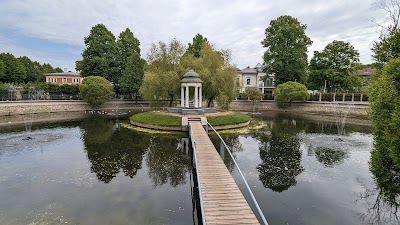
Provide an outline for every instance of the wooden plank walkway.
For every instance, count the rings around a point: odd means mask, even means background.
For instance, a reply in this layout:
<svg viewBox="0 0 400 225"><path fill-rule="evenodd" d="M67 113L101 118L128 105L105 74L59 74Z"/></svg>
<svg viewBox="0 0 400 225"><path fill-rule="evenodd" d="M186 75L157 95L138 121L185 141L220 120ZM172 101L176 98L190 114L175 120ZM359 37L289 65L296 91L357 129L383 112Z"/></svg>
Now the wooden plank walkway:
<svg viewBox="0 0 400 225"><path fill-rule="evenodd" d="M221 224L260 224L251 209L244 197L211 141L200 122L196 121L189 121L192 131L191 136L194 140L196 148L196 156L198 163L199 183L201 189L206 225Z"/></svg>

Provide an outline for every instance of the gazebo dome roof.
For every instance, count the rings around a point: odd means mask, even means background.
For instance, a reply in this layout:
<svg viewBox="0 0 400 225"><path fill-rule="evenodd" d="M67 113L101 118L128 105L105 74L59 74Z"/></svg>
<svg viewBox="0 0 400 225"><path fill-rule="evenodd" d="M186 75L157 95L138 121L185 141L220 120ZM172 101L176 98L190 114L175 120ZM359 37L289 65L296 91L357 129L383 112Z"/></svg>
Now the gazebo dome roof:
<svg viewBox="0 0 400 225"><path fill-rule="evenodd" d="M188 71L188 72L184 74L183 79L182 78L181 83L202 83L202 80L200 78L199 74L198 74L192 70Z"/></svg>

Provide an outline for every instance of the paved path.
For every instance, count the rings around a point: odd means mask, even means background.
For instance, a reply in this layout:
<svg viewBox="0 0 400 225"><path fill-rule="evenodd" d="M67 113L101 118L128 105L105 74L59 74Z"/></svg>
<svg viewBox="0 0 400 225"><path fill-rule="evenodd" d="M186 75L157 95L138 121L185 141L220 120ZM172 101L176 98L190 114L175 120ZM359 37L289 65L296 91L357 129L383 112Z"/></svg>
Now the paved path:
<svg viewBox="0 0 400 225"><path fill-rule="evenodd" d="M259 224L259 223L248 204L225 165L222 160L200 122L196 121L190 121L189 123L192 128L191 138L194 140L196 148L196 156L198 163L199 183L201 190L205 217L207 225L218 224Z"/></svg>

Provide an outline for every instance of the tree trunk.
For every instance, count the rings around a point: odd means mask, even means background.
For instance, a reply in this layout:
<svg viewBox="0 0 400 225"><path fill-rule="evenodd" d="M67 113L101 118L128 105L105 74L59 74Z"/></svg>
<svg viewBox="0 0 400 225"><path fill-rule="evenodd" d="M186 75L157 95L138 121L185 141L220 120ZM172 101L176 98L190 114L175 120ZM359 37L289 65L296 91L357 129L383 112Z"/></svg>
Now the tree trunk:
<svg viewBox="0 0 400 225"><path fill-rule="evenodd" d="M210 97L208 100L208 102L207 107L211 107L211 103L213 102L214 98L215 97Z"/></svg>
<svg viewBox="0 0 400 225"><path fill-rule="evenodd" d="M173 106L174 96L172 95L170 95L170 98L169 107L172 107Z"/></svg>

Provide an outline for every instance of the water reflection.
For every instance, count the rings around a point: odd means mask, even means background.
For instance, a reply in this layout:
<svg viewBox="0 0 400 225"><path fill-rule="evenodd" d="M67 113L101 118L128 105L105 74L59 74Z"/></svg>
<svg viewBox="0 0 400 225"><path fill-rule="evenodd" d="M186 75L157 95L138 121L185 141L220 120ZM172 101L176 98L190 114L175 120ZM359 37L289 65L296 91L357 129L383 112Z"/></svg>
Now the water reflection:
<svg viewBox="0 0 400 225"><path fill-rule="evenodd" d="M81 127L84 130L83 139L88 158L91 164L91 171L95 173L98 179L104 183L108 183L122 170L125 175L133 178L136 174L138 169L142 168L142 163L143 157L150 142L150 137L146 135L136 135L131 131L127 129L114 129L115 123L100 116L96 116L82 122Z"/></svg>
<svg viewBox="0 0 400 225"><path fill-rule="evenodd" d="M314 147L310 146L309 149L308 153L309 155L313 153L314 153L317 160L325 166L328 167L333 167L342 163L345 159L349 157L349 153L339 148L334 148L323 146Z"/></svg>
<svg viewBox="0 0 400 225"><path fill-rule="evenodd" d="M152 137L149 142L146 163L149 168L148 174L152 181L154 186L159 186L168 183L174 187L185 183L187 179L187 175L191 168L189 155L186 155L186 150L182 144L181 138L169 138L165 137Z"/></svg>
<svg viewBox="0 0 400 225"><path fill-rule="evenodd" d="M400 220L399 216L397 215L400 204L400 167L396 162L397 158L387 149L386 143L382 143L382 140L378 140L375 144L371 154L370 169L373 175L374 180L376 184L376 188L372 189L367 189L366 192L360 195L360 200L365 200L365 201L369 207L369 212L361 217L367 222L376 221L389 224L399 224Z"/></svg>
<svg viewBox="0 0 400 225"><path fill-rule="evenodd" d="M211 140L218 151L225 165L230 173L232 173L236 167L231 157L225 148L225 147L218 137L219 136L216 136L214 132L210 132L209 134ZM225 143L229 148L234 158L236 158L236 155L244 150L242 145L240 141L239 142L239 137L240 136L231 134L229 135L223 135L221 136Z"/></svg>
<svg viewBox="0 0 400 225"><path fill-rule="evenodd" d="M289 118L276 117L273 121L271 131L271 135L261 135L257 137L260 142L259 148L260 152L260 157L263 162L256 167L259 173L259 178L265 187L277 192L282 192L289 189L291 186L295 186L297 182L296 177L305 169L300 165L301 159L300 140L297 136L297 133L304 128L305 123L298 123L296 120Z"/></svg>

